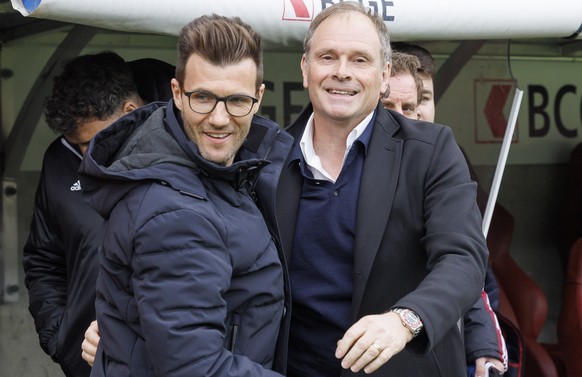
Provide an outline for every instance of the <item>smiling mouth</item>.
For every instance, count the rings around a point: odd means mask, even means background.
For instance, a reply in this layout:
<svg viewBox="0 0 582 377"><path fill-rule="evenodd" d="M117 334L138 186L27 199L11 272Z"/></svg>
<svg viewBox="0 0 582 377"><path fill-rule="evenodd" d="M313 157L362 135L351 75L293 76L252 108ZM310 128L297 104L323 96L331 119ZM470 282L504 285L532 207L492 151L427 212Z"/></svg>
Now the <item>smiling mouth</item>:
<svg viewBox="0 0 582 377"><path fill-rule="evenodd" d="M339 90L330 89L326 91L331 94L338 95L353 96L357 94L355 91Z"/></svg>
<svg viewBox="0 0 582 377"><path fill-rule="evenodd" d="M214 139L223 139L229 136L231 134L222 134L206 133L207 136Z"/></svg>

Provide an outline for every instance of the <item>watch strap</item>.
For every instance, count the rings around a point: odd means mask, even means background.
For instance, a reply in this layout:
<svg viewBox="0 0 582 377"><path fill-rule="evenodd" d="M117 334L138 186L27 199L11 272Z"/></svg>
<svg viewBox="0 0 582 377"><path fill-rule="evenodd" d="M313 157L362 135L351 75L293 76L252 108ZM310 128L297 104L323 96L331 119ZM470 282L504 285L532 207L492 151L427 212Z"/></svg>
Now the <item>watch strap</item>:
<svg viewBox="0 0 582 377"><path fill-rule="evenodd" d="M415 312L410 309L406 308L395 308L390 311L395 313L399 315L402 325L406 328L411 332L413 338L417 336L421 332L423 328L423 324L419 316Z"/></svg>

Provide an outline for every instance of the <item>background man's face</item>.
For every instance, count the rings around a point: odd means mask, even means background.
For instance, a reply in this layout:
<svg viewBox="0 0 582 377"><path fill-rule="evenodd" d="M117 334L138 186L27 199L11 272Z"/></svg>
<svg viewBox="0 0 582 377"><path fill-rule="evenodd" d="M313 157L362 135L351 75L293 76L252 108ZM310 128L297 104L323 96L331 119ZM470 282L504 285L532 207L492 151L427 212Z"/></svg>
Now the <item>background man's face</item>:
<svg viewBox="0 0 582 377"><path fill-rule="evenodd" d="M99 132L107 127L121 117L123 114L120 110L119 114L115 114L108 118L103 120L95 119L79 122L76 128L73 132L64 135L67 142L78 147L83 155L84 155L92 138Z"/></svg>
<svg viewBox="0 0 582 377"><path fill-rule="evenodd" d="M411 119L418 119L417 107L418 105L418 91L413 76L406 73L401 73L390 77L388 81L390 88L389 96L386 98L382 98L381 101L385 108L396 111Z"/></svg>
<svg viewBox="0 0 582 377"><path fill-rule="evenodd" d="M418 112L421 120L432 122L434 122L435 118L435 113L434 90L434 84L432 78L422 76L423 89L422 100L418 107Z"/></svg>
<svg viewBox="0 0 582 377"><path fill-rule="evenodd" d="M217 66L210 63L197 54L193 54L189 59L186 65L184 82L182 91L179 81L172 79L172 86L174 101L181 113L186 134L197 146L203 158L213 162L227 166L231 165L238 150L248 135L253 114L257 113L264 90L264 84L256 91L257 66L251 58L245 59L238 63L226 66ZM218 102L213 111L207 114L200 114L193 111L189 106L188 97L184 95L184 91L205 91L221 97L237 94L255 97L259 99L259 103L253 105L253 109L248 115L241 117L233 117L226 110L224 102Z"/></svg>

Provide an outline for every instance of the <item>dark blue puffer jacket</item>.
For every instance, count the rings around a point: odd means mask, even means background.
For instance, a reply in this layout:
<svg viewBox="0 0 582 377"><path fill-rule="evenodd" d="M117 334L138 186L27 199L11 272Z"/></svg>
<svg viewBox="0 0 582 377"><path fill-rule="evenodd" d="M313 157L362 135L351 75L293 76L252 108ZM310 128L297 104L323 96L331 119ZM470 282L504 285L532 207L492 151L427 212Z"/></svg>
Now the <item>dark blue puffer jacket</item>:
<svg viewBox="0 0 582 377"><path fill-rule="evenodd" d="M92 376L281 376L269 368L284 371L285 347L288 321L284 314L289 298L284 292L288 289L280 257L267 226L253 199L256 195L264 212L272 213L275 185L292 140L275 123L255 116L250 134L234 164L228 167L219 166L201 158L195 145L185 137L171 100L166 107L158 103L137 110L112 125L95 137L80 168L82 187L89 202L105 219L104 242L99 254L100 262L96 305L101 341Z"/></svg>

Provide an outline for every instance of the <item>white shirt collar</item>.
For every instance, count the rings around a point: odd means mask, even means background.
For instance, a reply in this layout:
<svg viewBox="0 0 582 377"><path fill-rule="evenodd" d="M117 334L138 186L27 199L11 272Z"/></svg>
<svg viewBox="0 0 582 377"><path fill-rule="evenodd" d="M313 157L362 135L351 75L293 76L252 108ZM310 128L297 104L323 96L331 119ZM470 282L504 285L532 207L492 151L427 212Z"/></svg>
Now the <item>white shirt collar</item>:
<svg viewBox="0 0 582 377"><path fill-rule="evenodd" d="M314 150L313 139L314 114L312 113L306 125L304 132L300 141L300 148L307 166L312 173L315 179L320 180L326 180L335 183L335 181L324 168L319 157ZM345 162L346 157L353 144L364 131L372 119L374 112L372 112L362 120L350 133L347 138L342 167Z"/></svg>

